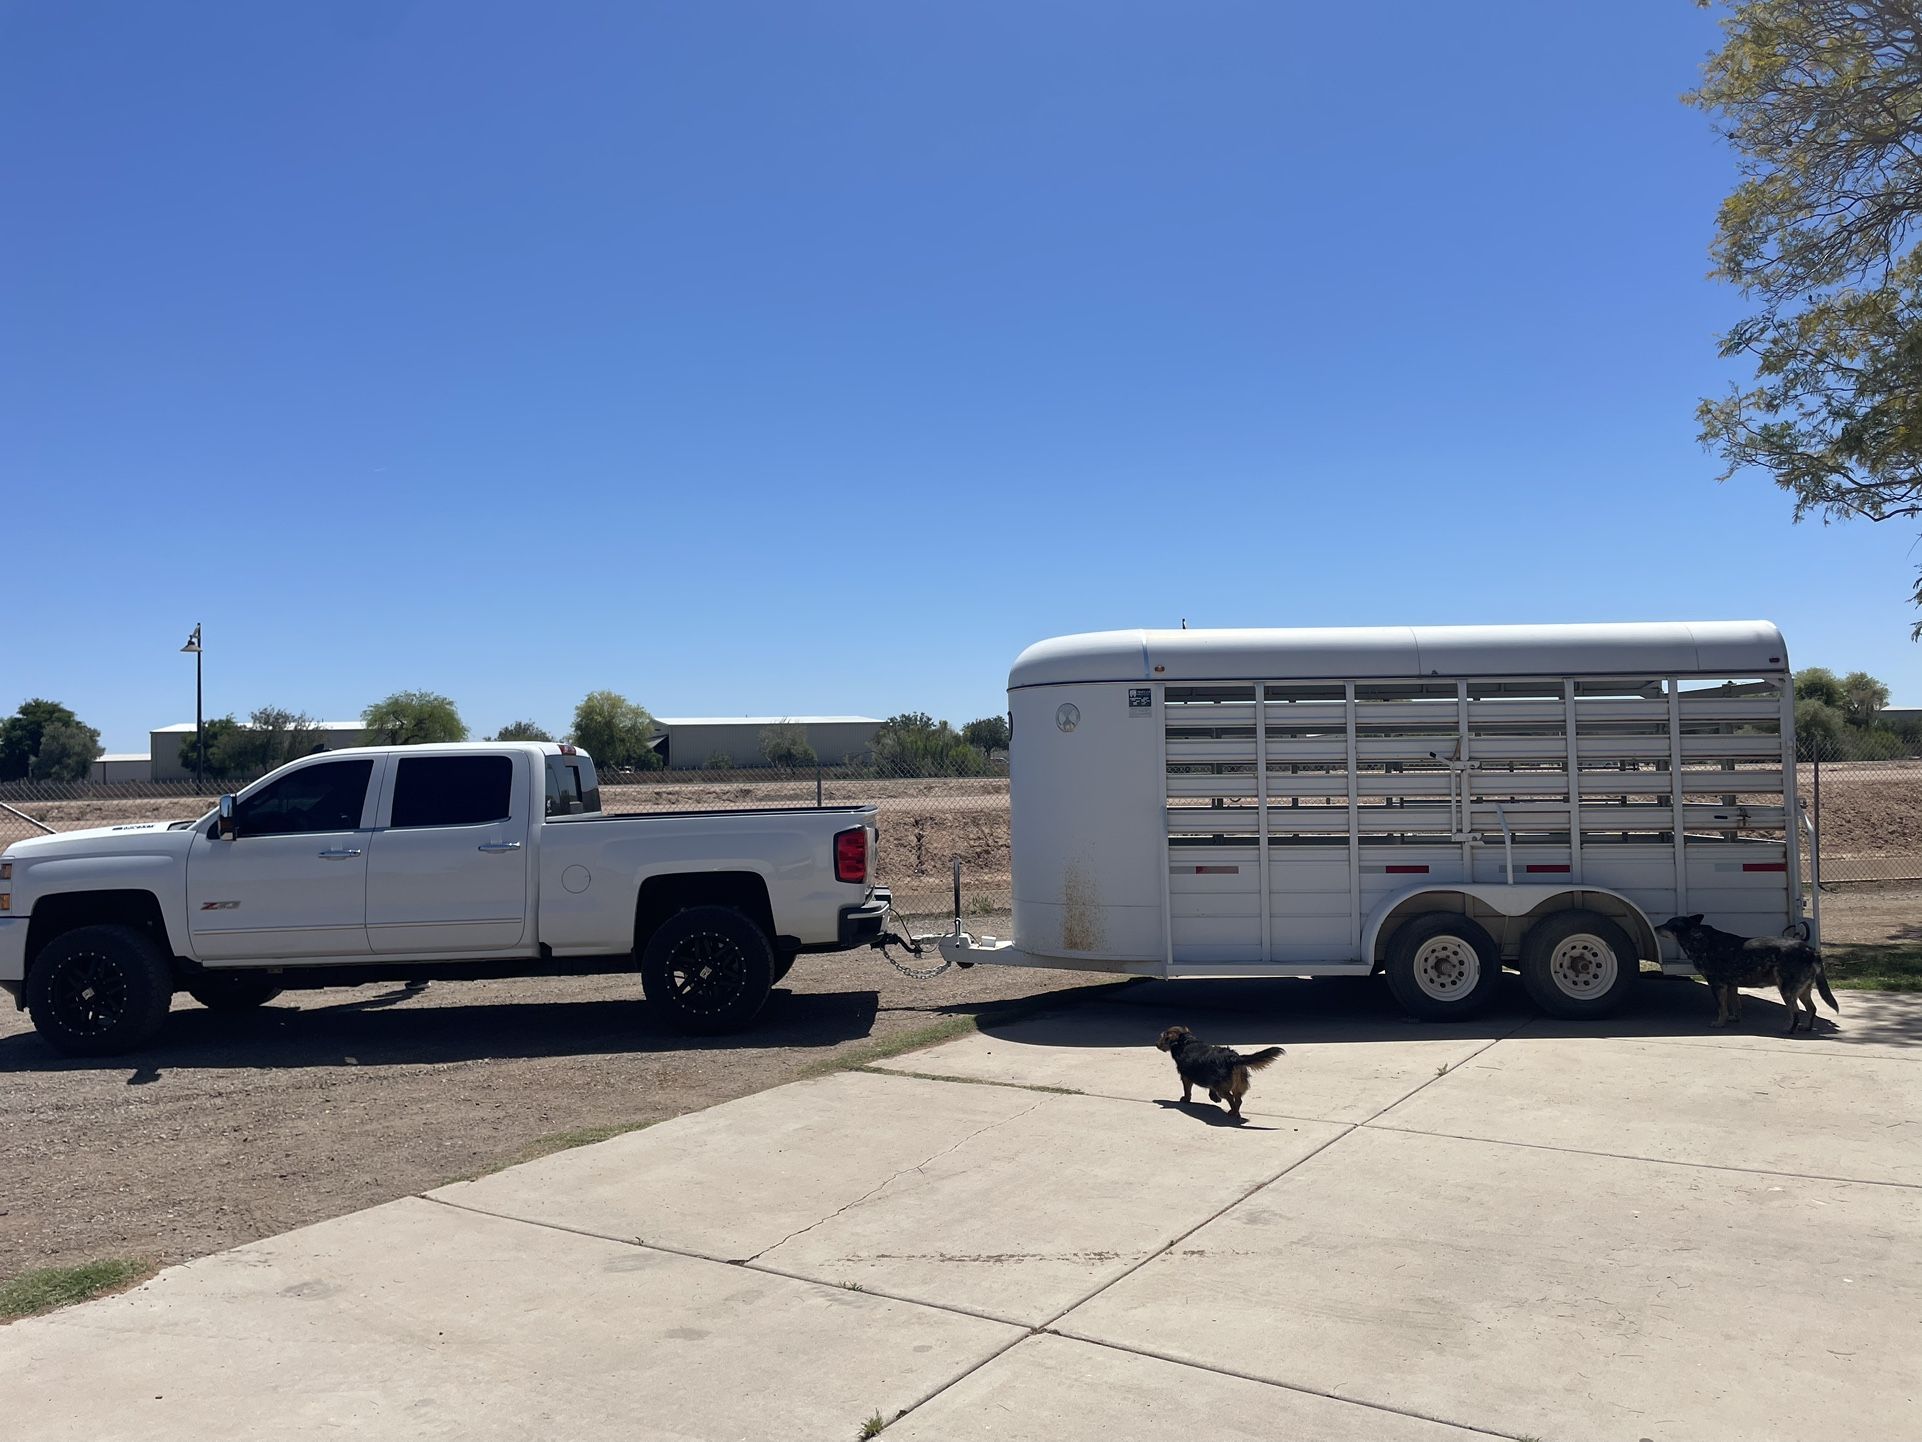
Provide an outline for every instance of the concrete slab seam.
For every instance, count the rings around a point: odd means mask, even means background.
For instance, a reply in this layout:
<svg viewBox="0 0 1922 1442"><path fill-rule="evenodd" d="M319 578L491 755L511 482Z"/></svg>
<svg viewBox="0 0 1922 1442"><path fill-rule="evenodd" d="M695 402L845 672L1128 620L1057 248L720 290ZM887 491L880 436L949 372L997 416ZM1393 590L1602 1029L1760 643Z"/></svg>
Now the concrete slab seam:
<svg viewBox="0 0 1922 1442"><path fill-rule="evenodd" d="M1498 1138L1478 1137L1390 1124L1367 1122L1356 1127L1496 1146L1513 1147L1685 1168L1724 1171L1757 1176L1819 1181L1922 1191L1922 1184L1882 1179L1784 1171L1758 1167L1750 1167L1610 1152Z"/></svg>
<svg viewBox="0 0 1922 1442"><path fill-rule="evenodd" d="M1527 1442L1522 1434L1511 1434L1428 1413L1360 1399L1295 1383L1280 1381L1205 1362L1049 1326L1037 1330L1042 1333L1126 1354L1139 1356L1201 1371L1362 1408L1410 1418L1483 1435L1507 1439L1511 1442Z"/></svg>
<svg viewBox="0 0 1922 1442"><path fill-rule="evenodd" d="M1389 1111L1411 1099L1430 1086L1457 1072L1504 1041L1512 1038L1529 1022L1525 1020L1510 1031L1492 1039L1460 1061L1446 1066L1443 1070L1420 1082L1408 1092L1385 1105L1356 1125L1363 1126L1371 1124Z"/></svg>
<svg viewBox="0 0 1922 1442"><path fill-rule="evenodd" d="M790 1241L831 1221L876 1196L900 1178L910 1173L923 1171L930 1165L989 1131L1022 1119L1047 1103L1049 1097L1043 1096L1023 1111L988 1123L915 1165L899 1169L865 1193L805 1227L796 1230L745 1259L750 1262L755 1261Z"/></svg>

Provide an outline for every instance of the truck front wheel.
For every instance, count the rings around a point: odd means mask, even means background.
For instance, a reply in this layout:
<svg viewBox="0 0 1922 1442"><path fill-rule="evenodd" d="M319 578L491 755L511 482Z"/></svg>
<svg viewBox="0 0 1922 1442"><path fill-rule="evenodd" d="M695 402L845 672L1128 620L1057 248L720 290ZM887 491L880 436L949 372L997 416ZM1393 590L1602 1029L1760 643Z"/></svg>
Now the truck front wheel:
<svg viewBox="0 0 1922 1442"><path fill-rule="evenodd" d="M760 1010L773 986L774 954L769 938L751 919L732 907L705 904L680 911L661 923L649 940L641 957L641 976L648 1001L662 1010L677 1029L687 1034L710 1035L736 1031L746 1026Z"/></svg>
<svg viewBox="0 0 1922 1442"><path fill-rule="evenodd" d="M173 987L169 958L152 937L137 929L116 924L80 927L54 938L35 956L27 977L26 1002L35 1027L45 1041L62 1055L91 1056L116 1054L136 1048L157 1034L169 1009Z"/></svg>

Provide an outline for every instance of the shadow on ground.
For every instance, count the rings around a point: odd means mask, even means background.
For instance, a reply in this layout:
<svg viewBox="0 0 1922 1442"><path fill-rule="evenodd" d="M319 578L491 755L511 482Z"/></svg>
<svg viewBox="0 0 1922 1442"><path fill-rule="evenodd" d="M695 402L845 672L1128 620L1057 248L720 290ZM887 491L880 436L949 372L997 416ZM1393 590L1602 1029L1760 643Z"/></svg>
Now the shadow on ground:
<svg viewBox="0 0 1922 1442"><path fill-rule="evenodd" d="M1528 998L1517 976L1507 975L1494 1005L1480 1017L1458 1022L1427 1022L1401 1012L1382 978L1299 978L1146 981L1113 991L1097 1025L1085 1014L1067 1011L1020 1019L1019 1041L1027 1045L1109 1047L1133 1032L1120 1007L1140 1012L1140 1044L1148 1047L1166 1024L1185 1023L1205 1037L1274 1044L1522 1037L1701 1038L1769 1038L1787 1044L1788 1012L1772 993L1745 992L1741 1023L1725 1029L1713 1028L1714 1005L1705 987L1691 979L1645 975L1633 1005L1618 1016L1587 1021L1560 1020L1543 1015ZM1814 1040L1922 1048L1922 997L1891 992L1838 991L1841 1015L1821 1009ZM984 1016L980 1030L994 1036L1012 1025ZM1797 1044L1811 1037L1805 1028L1793 1039Z"/></svg>

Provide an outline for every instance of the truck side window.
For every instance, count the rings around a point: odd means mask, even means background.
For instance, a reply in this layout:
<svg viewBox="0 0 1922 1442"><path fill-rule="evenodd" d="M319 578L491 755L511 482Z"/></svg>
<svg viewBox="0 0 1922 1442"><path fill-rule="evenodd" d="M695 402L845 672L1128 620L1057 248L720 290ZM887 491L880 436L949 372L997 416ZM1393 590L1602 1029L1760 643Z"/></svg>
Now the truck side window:
<svg viewBox="0 0 1922 1442"><path fill-rule="evenodd" d="M364 758L312 765L285 775L236 803L236 831L240 837L354 830L359 827L373 762Z"/></svg>
<svg viewBox="0 0 1922 1442"><path fill-rule="evenodd" d="M398 761L390 825L391 829L480 824L507 819L511 816L512 762L507 756L444 756L405 758Z"/></svg>

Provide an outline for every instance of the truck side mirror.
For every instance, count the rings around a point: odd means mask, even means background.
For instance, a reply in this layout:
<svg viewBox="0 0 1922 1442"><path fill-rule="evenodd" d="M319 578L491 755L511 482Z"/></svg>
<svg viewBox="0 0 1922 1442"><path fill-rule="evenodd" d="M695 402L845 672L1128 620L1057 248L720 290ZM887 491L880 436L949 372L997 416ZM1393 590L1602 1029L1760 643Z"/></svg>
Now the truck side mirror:
<svg viewBox="0 0 1922 1442"><path fill-rule="evenodd" d="M235 797L231 794L224 794L219 798L218 811L218 836L225 840L233 840L237 834L235 815Z"/></svg>

